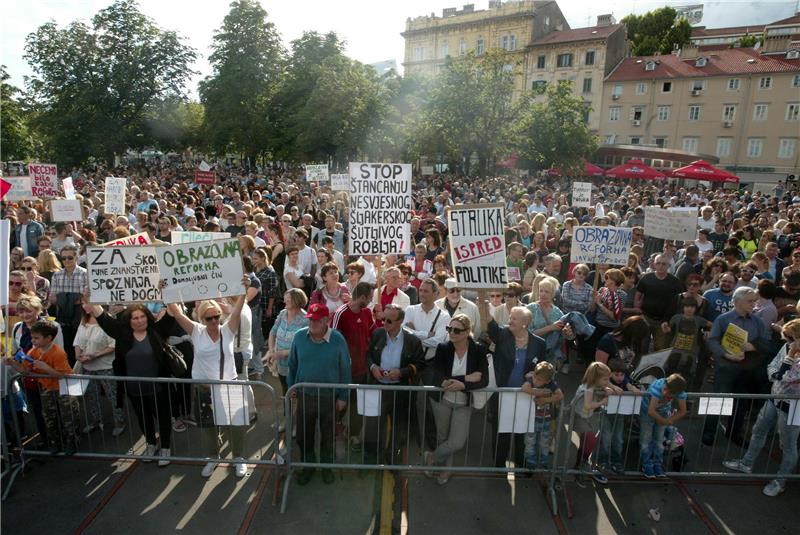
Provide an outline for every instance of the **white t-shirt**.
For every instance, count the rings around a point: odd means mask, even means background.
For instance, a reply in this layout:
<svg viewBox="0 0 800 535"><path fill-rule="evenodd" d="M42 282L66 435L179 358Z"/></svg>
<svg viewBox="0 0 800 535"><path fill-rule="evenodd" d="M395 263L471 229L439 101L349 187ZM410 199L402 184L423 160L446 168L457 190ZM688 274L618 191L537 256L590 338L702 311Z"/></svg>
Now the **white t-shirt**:
<svg viewBox="0 0 800 535"><path fill-rule="evenodd" d="M293 267L286 263L284 269L284 276L283 274L285 285L287 290L295 288L294 286L287 276L289 273L293 273L298 278L302 277L304 274L302 269Z"/></svg>
<svg viewBox="0 0 800 535"><path fill-rule="evenodd" d="M195 322L191 337L194 350L194 361L192 367L192 379L219 379L219 371L220 351L219 340L213 342L207 332L207 327ZM237 376L233 354L233 346L235 336L226 323L221 328L224 361L223 380L235 380Z"/></svg>
<svg viewBox="0 0 800 535"><path fill-rule="evenodd" d="M74 346L79 347L85 353L96 354L109 347L115 347L115 340L107 335L97 323L82 323L78 328L74 341ZM112 369L115 356L114 352L86 363L82 363L82 367L88 371L108 370Z"/></svg>

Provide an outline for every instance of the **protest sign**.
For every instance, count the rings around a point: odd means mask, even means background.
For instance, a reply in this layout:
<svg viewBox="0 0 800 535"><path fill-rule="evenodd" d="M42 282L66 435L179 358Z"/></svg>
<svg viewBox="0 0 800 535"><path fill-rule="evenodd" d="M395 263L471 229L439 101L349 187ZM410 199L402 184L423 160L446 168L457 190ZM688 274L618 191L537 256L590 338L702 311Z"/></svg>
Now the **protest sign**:
<svg viewBox="0 0 800 535"><path fill-rule="evenodd" d="M20 176L18 177L3 177L2 180L11 186L10 187L2 198L3 201L12 202L27 200L35 200L37 197L32 192L32 184L31 177L25 176Z"/></svg>
<svg viewBox="0 0 800 535"><path fill-rule="evenodd" d="M421 166L421 175L424 176L430 176L434 174L434 167L432 166Z"/></svg>
<svg viewBox="0 0 800 535"><path fill-rule="evenodd" d="M126 185L127 179L118 177L107 177L105 180L105 207L104 209L105 213L120 215L126 215L127 211L125 205Z"/></svg>
<svg viewBox="0 0 800 535"><path fill-rule="evenodd" d="M9 304L8 290L9 286L10 262L10 221L7 219L0 219L0 306L5 306ZM8 322L6 325L9 326Z"/></svg>
<svg viewBox="0 0 800 535"><path fill-rule="evenodd" d="M217 240L222 239L226 239L231 237L230 233L224 232L191 232L171 231L171 243L176 244L191 243L195 242Z"/></svg>
<svg viewBox="0 0 800 535"><path fill-rule="evenodd" d="M222 384L217 384L212 387L213 408L214 424L219 426L223 425L246 426L250 424L249 411L250 404L248 391L250 387L246 385Z"/></svg>
<svg viewBox="0 0 800 535"><path fill-rule="evenodd" d="M64 396L82 396L87 391L90 381L90 379L71 378L67 376L58 380L59 388L59 395Z"/></svg>
<svg viewBox="0 0 800 535"><path fill-rule="evenodd" d="M608 401L606 410L607 414L617 414L626 415L639 414L640 410L641 402L642 397L632 394L627 394L625 395L612 395L608 396Z"/></svg>
<svg viewBox="0 0 800 535"><path fill-rule="evenodd" d="M412 205L411 189L412 175L412 165L404 164L350 162L351 200L349 227L350 255L405 254L410 250L410 225Z"/></svg>
<svg viewBox="0 0 800 535"><path fill-rule="evenodd" d="M572 238L571 253L571 262L590 264L597 263L613 265L627 265L632 239L632 229L628 228L616 227L582 226L575 228Z"/></svg>
<svg viewBox="0 0 800 535"><path fill-rule="evenodd" d="M184 302L245 294L245 288L241 281L243 274L243 270L239 240L235 237L224 240L186 243L156 248L160 276L166 285L161 292L164 303Z"/></svg>
<svg viewBox="0 0 800 535"><path fill-rule="evenodd" d="M498 431L500 433L532 433L534 429L535 419L535 400L533 396L520 392L515 393L511 392L500 392Z"/></svg>
<svg viewBox="0 0 800 535"><path fill-rule="evenodd" d="M28 166L29 172L32 182L32 192L35 197L42 199L48 199L60 197L58 182L57 167L53 164L47 164L33 163Z"/></svg>
<svg viewBox="0 0 800 535"><path fill-rule="evenodd" d="M698 401L698 415L724 415L729 416L733 414L734 398L720 398L716 397L712 398L706 397L700 397Z"/></svg>
<svg viewBox="0 0 800 535"><path fill-rule="evenodd" d="M369 389L357 389L357 413L362 416L375 417L381 415L381 390Z"/></svg>
<svg viewBox="0 0 800 535"><path fill-rule="evenodd" d="M682 241L692 241L697 239L697 231L698 211L697 207L683 208L673 208L665 209L654 206L647 206L645 210L644 234L655 238Z"/></svg>
<svg viewBox="0 0 800 535"><path fill-rule="evenodd" d="M159 289L159 271L155 252L158 247L152 246L100 246L102 247L87 247L87 266L90 295L90 302L94 304L125 303L141 303L161 300L161 293Z"/></svg>
<svg viewBox="0 0 800 535"><path fill-rule="evenodd" d="M318 165L306 165L306 179L308 182L327 183L329 179L329 170L327 164L322 164Z"/></svg>
<svg viewBox="0 0 800 535"><path fill-rule="evenodd" d="M152 243L152 241L147 233L141 233L113 240L112 240L101 245L103 247L121 246L130 245L148 245Z"/></svg>
<svg viewBox="0 0 800 535"><path fill-rule="evenodd" d="M592 184L583 182L573 182L572 195L572 206L577 207L591 207L591 202Z"/></svg>
<svg viewBox="0 0 800 535"><path fill-rule="evenodd" d="M744 347L748 342L748 331L730 322L727 327L720 342L720 344L725 351L731 355L738 355L744 352Z"/></svg>
<svg viewBox="0 0 800 535"><path fill-rule="evenodd" d="M84 219L81 201L74 199L57 199L50 201L51 220L55 222L63 221L67 222L82 221Z"/></svg>
<svg viewBox="0 0 800 535"><path fill-rule="evenodd" d="M76 198L75 194L75 190L73 185L73 181L71 177L63 179L62 183L64 191L64 195L66 199L74 199Z"/></svg>
<svg viewBox="0 0 800 535"><path fill-rule="evenodd" d="M754 194L771 195L769 196L775 195L777 185L769 183L754 183L752 186L752 190Z"/></svg>
<svg viewBox="0 0 800 535"><path fill-rule="evenodd" d="M465 288L505 288L508 283L504 226L504 211L503 204L473 204L469 205L458 205L447 210L447 222L450 234L451 259L455 275L460 287Z"/></svg>
<svg viewBox="0 0 800 535"><path fill-rule="evenodd" d="M195 171L195 183L200 184L216 184L216 174L209 165L204 160L198 167Z"/></svg>
<svg viewBox="0 0 800 535"><path fill-rule="evenodd" d="M350 176L347 174L334 174L330 175L331 181L331 191L350 191Z"/></svg>

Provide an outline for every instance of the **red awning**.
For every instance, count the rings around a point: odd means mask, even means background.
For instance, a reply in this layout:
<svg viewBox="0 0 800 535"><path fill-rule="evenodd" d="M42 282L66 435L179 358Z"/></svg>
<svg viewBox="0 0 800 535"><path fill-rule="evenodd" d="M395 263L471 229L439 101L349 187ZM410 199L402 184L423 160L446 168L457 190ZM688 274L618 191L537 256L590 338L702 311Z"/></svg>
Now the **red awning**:
<svg viewBox="0 0 800 535"><path fill-rule="evenodd" d="M672 171L672 176L678 178L683 178L695 180L703 180L715 182L732 183L738 183L740 178L724 170L718 169L707 162L703 160L697 160L686 166L676 169Z"/></svg>
<svg viewBox="0 0 800 535"><path fill-rule="evenodd" d="M604 170L601 168L587 161L585 161L584 171L582 176L593 177L602 177L604 174ZM552 168L547 171L548 175L554 177L563 175L562 174L559 168Z"/></svg>
<svg viewBox="0 0 800 535"><path fill-rule="evenodd" d="M666 175L645 164L642 160L636 159L631 159L626 163L608 170L604 175L609 178L634 179L642 179L649 180L664 179Z"/></svg>

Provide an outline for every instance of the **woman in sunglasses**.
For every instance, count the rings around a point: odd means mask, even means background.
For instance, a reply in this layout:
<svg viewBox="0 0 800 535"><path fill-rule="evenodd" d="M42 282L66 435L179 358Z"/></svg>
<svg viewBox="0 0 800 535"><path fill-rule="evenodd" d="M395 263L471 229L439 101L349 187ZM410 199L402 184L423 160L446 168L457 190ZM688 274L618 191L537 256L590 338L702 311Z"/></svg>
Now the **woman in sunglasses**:
<svg viewBox="0 0 800 535"><path fill-rule="evenodd" d="M46 300L49 292L50 284L49 280L43 277L38 274L38 261L32 257L25 257L22 262L22 266L21 271L23 271L25 275L26 287L34 292L42 301Z"/></svg>
<svg viewBox="0 0 800 535"><path fill-rule="evenodd" d="M463 448L468 438L471 412L471 398L470 391L485 388L488 383L488 364L486 348L475 341L472 335L472 322L466 314L456 314L446 328L450 340L439 345L432 363L433 367L433 386L441 387L444 393L437 393L438 400L432 400L431 404L437 428L437 448L424 454L425 465L452 465L454 454ZM451 473L442 471L437 475L437 482L441 485L447 483Z"/></svg>

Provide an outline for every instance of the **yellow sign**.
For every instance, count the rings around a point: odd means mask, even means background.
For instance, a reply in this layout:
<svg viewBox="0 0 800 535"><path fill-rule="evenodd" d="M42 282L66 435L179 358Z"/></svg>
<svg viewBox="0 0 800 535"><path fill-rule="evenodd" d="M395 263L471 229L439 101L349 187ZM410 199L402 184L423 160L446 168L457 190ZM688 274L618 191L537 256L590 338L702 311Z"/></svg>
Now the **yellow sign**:
<svg viewBox="0 0 800 535"><path fill-rule="evenodd" d="M722 338L721 343L722 348L728 353L732 355L738 355L743 353L743 347L748 341L748 335L747 331L731 323L728 326Z"/></svg>

